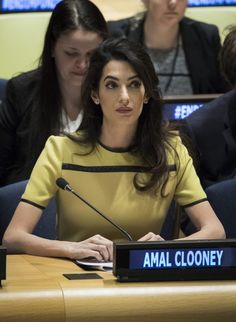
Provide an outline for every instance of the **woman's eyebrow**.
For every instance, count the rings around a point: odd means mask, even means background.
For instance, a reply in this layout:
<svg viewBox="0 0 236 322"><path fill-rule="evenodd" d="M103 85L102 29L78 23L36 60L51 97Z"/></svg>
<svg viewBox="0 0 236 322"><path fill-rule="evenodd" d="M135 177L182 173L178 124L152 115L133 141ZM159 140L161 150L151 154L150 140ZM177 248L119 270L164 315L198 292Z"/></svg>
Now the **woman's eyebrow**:
<svg viewBox="0 0 236 322"><path fill-rule="evenodd" d="M108 79L119 80L119 78L111 75L107 75L104 79L104 81ZM134 75L128 78L129 81L135 78L139 78L140 77L136 74L137 75Z"/></svg>
<svg viewBox="0 0 236 322"><path fill-rule="evenodd" d="M107 75L104 79L104 81L108 79L118 80L120 79L116 77L111 75Z"/></svg>

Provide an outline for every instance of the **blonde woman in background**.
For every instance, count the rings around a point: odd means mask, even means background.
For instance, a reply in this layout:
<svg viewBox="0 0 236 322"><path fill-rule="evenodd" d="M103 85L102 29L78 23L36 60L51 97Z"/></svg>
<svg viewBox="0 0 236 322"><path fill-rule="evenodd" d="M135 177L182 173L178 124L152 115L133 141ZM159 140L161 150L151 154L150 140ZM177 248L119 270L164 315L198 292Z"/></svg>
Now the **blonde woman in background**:
<svg viewBox="0 0 236 322"><path fill-rule="evenodd" d="M143 44L146 48L151 58L160 81L160 85L163 95L176 95L218 93L226 92L226 86L219 70L218 56L221 46L218 28L214 25L204 23L184 17L187 5L187 0L142 0L146 10L132 17L116 21L108 21L108 27L112 35L126 37L130 40Z"/></svg>

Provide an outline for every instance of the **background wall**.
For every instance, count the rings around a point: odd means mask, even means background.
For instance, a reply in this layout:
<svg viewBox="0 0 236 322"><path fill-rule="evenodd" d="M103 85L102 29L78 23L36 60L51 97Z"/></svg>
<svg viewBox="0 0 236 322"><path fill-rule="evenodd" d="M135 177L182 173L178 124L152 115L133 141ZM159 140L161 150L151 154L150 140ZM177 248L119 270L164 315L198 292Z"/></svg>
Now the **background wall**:
<svg viewBox="0 0 236 322"><path fill-rule="evenodd" d="M50 14L51 13L19 13L17 14L10 14L0 15L0 78L9 78L22 72L36 67L40 56L45 32ZM220 8L215 7L211 8L189 8L186 15L192 18L210 23L216 24L219 28L222 39L224 38L224 30L226 26L235 23L236 25L236 7L222 7ZM141 0L92 0L101 10L107 20L114 20L130 16L142 10L143 6Z"/></svg>

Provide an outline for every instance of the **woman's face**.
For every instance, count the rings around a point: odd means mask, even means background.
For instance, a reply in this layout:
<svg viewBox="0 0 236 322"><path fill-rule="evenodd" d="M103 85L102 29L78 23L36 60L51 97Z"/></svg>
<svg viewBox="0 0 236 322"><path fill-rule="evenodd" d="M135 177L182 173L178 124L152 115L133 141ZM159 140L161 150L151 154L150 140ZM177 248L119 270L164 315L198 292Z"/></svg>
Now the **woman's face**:
<svg viewBox="0 0 236 322"><path fill-rule="evenodd" d="M79 28L79 29L64 34L59 37L54 48L52 55L55 60L56 68L59 81L60 84L65 85L76 86L80 87L83 81L87 71L89 63L91 52L102 42L102 38L95 32L89 31Z"/></svg>
<svg viewBox="0 0 236 322"><path fill-rule="evenodd" d="M146 7L148 12L148 14L150 14L155 18L157 22L169 24L177 23L183 18L187 5L187 0L142 0Z"/></svg>
<svg viewBox="0 0 236 322"><path fill-rule="evenodd" d="M124 61L112 60L107 63L103 69L102 75L99 84L99 88L97 93L92 93L92 98L97 105L99 101L103 114L103 125L112 125L110 126L122 125L137 126L138 120L143 108L143 104L147 102L145 94L145 89L142 81L129 63Z"/></svg>

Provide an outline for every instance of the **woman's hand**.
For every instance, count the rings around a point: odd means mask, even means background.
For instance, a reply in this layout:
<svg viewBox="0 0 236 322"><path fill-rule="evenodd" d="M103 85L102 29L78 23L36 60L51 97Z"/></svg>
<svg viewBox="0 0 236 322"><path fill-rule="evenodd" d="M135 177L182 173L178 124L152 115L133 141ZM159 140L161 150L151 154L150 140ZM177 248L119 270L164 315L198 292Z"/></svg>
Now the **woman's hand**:
<svg viewBox="0 0 236 322"><path fill-rule="evenodd" d="M67 257L71 258L72 259L81 259L89 257L92 257L99 261L112 261L113 257L113 243L111 240L107 239L102 236L98 234L92 237L80 242L66 242L66 248Z"/></svg>
<svg viewBox="0 0 236 322"><path fill-rule="evenodd" d="M154 234L153 232L149 232L149 233L140 238L138 241L164 241L164 239L159 235Z"/></svg>

